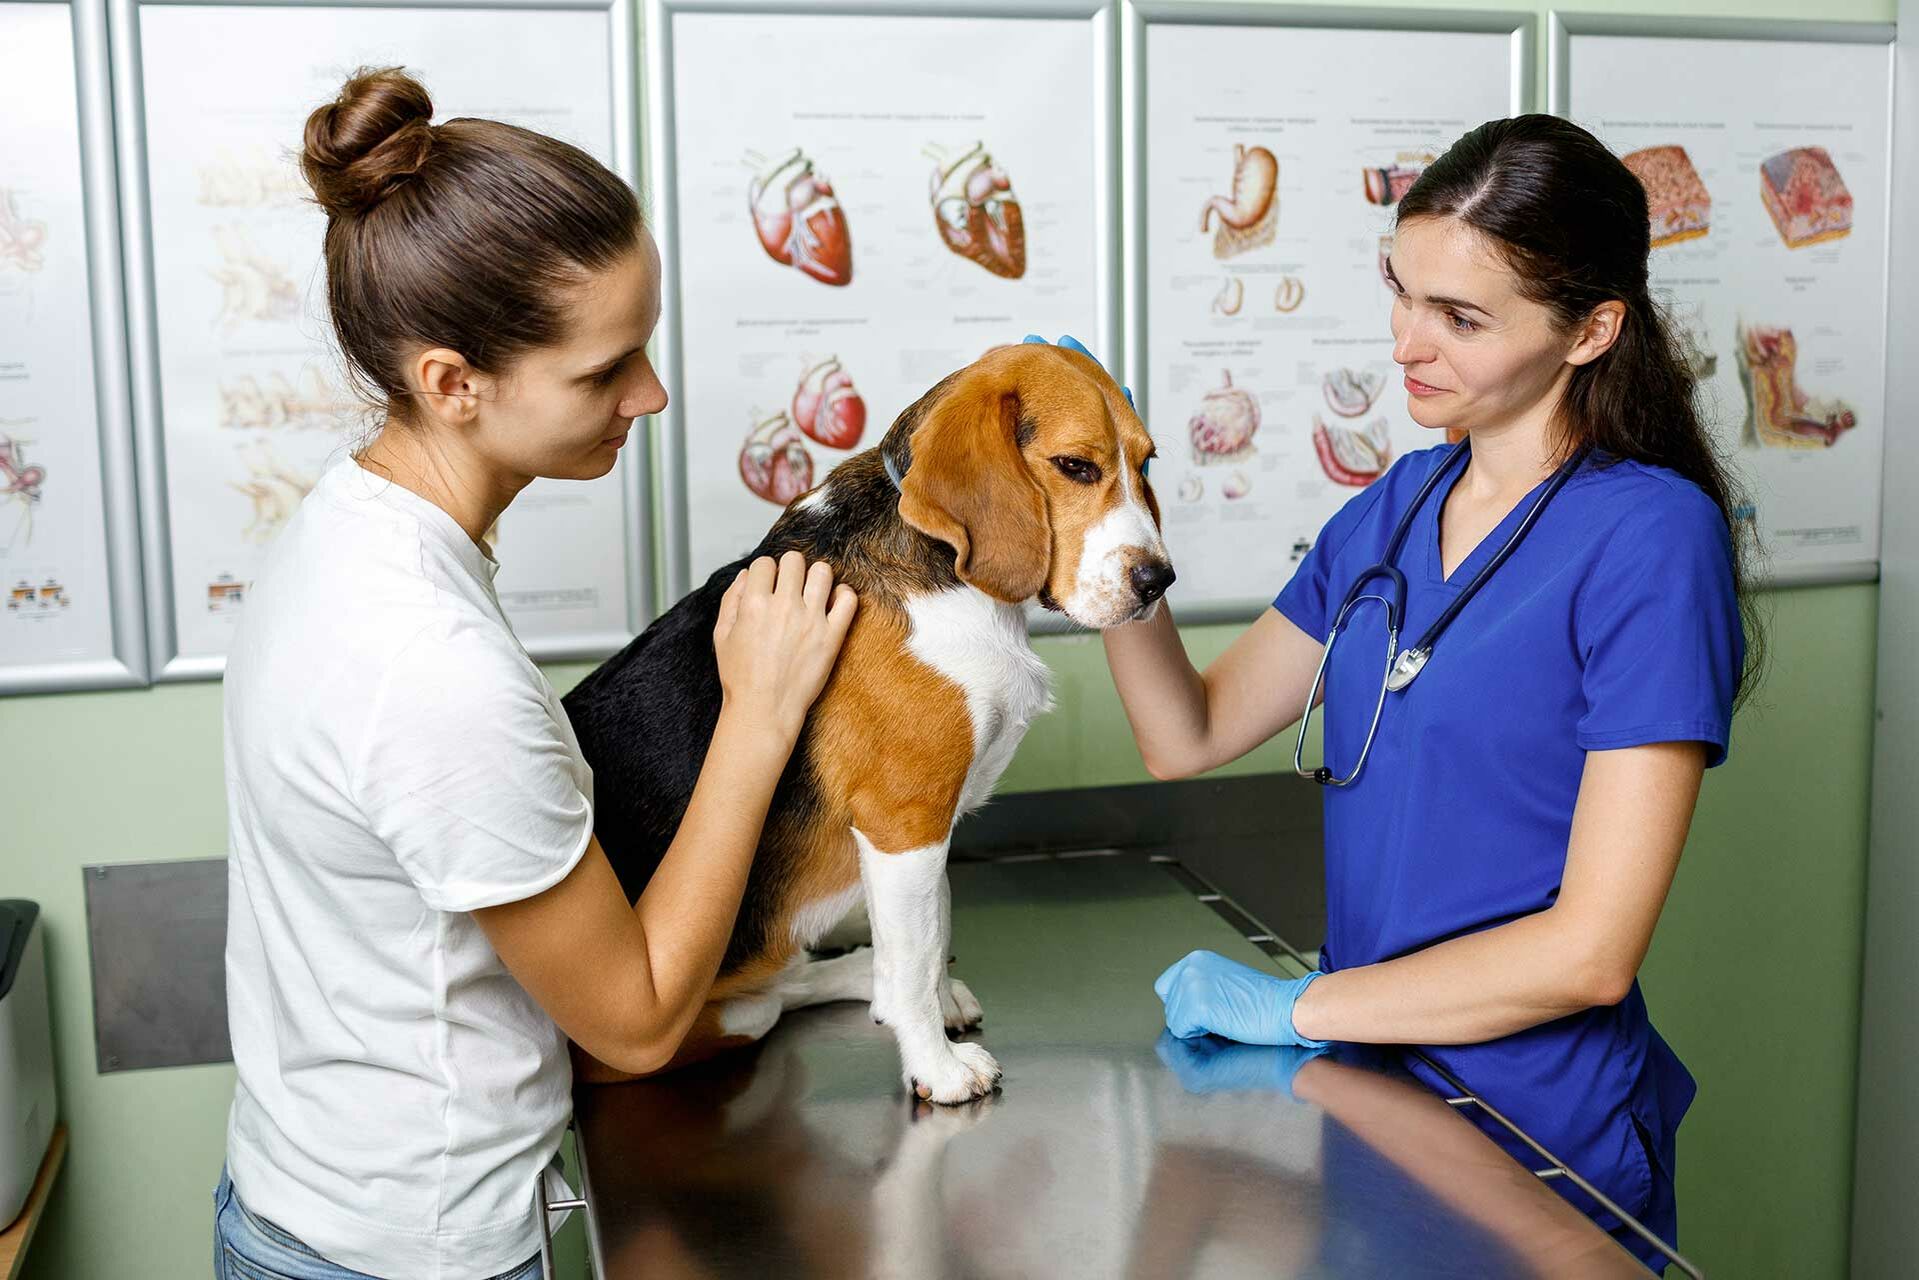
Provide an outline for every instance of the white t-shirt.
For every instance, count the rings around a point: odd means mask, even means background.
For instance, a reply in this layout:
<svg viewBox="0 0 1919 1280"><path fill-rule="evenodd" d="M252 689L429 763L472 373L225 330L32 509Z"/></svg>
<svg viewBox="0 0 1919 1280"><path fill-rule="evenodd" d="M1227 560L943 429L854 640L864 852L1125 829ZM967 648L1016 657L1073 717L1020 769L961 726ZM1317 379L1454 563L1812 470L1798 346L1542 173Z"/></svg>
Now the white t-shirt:
<svg viewBox="0 0 1919 1280"><path fill-rule="evenodd" d="M242 1201L336 1263L383 1277L471 1280L510 1270L538 1252L533 1185L555 1155L570 1109L571 1076L564 1035L507 971L469 912L536 894L562 880L584 852L592 833L591 776L557 695L516 639L492 589L497 566L441 508L345 459L324 476L280 534L252 586L225 670L225 753L230 832L227 1002L238 1081L227 1132L230 1173Z"/></svg>

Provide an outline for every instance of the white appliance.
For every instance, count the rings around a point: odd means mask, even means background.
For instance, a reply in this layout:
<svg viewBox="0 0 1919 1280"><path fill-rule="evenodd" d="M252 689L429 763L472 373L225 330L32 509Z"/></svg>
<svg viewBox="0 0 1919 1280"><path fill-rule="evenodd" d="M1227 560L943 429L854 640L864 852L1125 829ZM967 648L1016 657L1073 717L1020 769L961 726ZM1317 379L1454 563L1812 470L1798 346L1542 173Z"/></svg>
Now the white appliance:
<svg viewBox="0 0 1919 1280"><path fill-rule="evenodd" d="M0 898L0 1230L14 1222L21 1213L50 1143L55 1124L56 1102L43 935L36 902Z"/></svg>

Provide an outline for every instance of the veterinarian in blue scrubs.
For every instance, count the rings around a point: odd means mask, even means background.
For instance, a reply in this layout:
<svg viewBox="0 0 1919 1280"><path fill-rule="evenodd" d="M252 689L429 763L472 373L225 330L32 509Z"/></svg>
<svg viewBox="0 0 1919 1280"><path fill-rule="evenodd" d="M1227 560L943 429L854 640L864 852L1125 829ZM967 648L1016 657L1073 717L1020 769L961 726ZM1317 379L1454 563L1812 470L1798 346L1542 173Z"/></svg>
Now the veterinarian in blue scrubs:
<svg viewBox="0 0 1919 1280"><path fill-rule="evenodd" d="M1318 973L1290 982L1201 951L1176 961L1155 984L1173 1034L1316 1047L1332 1040L1418 1046L1664 1239L1676 1240L1675 1132L1696 1091L1692 1077L1652 1026L1636 977L1677 865L1704 770L1725 760L1734 701L1750 684L1736 491L1697 414L1686 352L1647 293L1647 201L1637 181L1599 141L1569 122L1537 115L1488 123L1458 141L1401 201L1392 258L1392 331L1414 421L1456 439L1402 457L1330 520L1268 612L1202 675L1190 665L1168 614L1104 634L1110 664L1146 763L1157 777L1190 776L1235 758L1302 719L1325 656L1323 703L1325 828L1328 927ZM1562 1180L1552 1184L1657 1270L1664 1259L1596 1202ZM1451 1088L1409 1054L1406 1065L1435 1089ZM1399 613L1389 690L1388 607ZM1489 1130L1530 1168L1538 1157Z"/></svg>

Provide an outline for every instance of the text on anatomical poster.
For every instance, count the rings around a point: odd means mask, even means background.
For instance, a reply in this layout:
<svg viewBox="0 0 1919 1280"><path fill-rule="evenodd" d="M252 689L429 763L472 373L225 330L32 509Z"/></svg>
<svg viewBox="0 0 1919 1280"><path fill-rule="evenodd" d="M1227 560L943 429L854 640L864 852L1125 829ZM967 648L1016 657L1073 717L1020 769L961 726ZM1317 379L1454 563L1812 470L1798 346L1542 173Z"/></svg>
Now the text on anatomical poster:
<svg viewBox="0 0 1919 1280"><path fill-rule="evenodd" d="M1026 332L1073 333L1098 348L1106 289L1098 232L1107 197L1095 178L1099 103L1092 24L1085 20L685 13L672 16L671 164L676 175L681 352L674 418L684 460L690 582L752 549L786 503L816 484L841 460L878 443L899 413L947 374Z"/></svg>
<svg viewBox="0 0 1919 1280"><path fill-rule="evenodd" d="M1144 130L1144 414L1160 452L1151 473L1176 571L1175 606L1219 609L1268 601L1282 588L1328 518L1405 452L1440 442L1410 418L1389 324L1393 294L1385 275L1396 205L1427 165L1468 129L1510 113L1512 39L1505 34L1163 24L1146 26Z"/></svg>
<svg viewBox="0 0 1919 1280"><path fill-rule="evenodd" d="M613 139L609 17L607 12L153 5L140 11L148 179L174 617L180 655L222 655L266 548L321 473L376 431L382 417L350 393L327 318L322 242L326 216L313 202L296 166L306 115L338 94L345 78L361 66L401 66L420 79L433 99L436 124L457 116L492 117L558 137L611 164ZM491 534L499 599L528 648L630 634L623 456L613 473L591 482L538 480L517 498ZM206 74L206 49L222 48L221 74Z"/></svg>
<svg viewBox="0 0 1919 1280"><path fill-rule="evenodd" d="M1772 568L1876 560L1885 407L1887 214L1889 174L1890 49L1884 45L1572 34L1568 51L1569 114L1619 153L1647 190L1653 244L1651 283L1688 342L1706 409L1751 498L1749 514ZM1791 84L1819 86L1816 93L1781 92Z"/></svg>
<svg viewBox="0 0 1919 1280"><path fill-rule="evenodd" d="M114 651L92 330L92 317L72 13L64 4L0 3L0 185L0 591L0 671L112 658Z"/></svg>

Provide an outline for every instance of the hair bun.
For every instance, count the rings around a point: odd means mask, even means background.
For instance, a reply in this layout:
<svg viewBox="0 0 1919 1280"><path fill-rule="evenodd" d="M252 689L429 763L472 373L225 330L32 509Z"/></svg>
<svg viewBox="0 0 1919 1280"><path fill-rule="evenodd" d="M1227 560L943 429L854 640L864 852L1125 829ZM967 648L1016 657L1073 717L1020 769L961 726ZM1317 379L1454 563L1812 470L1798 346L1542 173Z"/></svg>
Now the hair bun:
<svg viewBox="0 0 1919 1280"><path fill-rule="evenodd" d="M423 167L432 149L432 101L420 82L400 67L359 69L345 82L336 100L313 111L306 121L300 169L318 201L331 218L363 214Z"/></svg>

